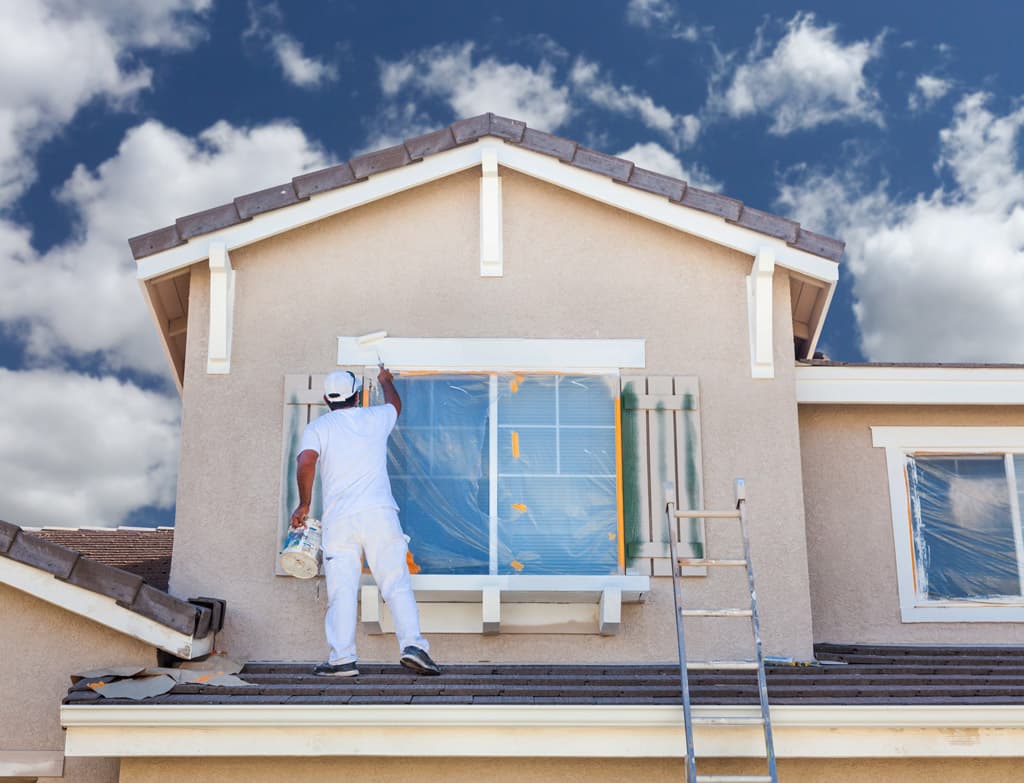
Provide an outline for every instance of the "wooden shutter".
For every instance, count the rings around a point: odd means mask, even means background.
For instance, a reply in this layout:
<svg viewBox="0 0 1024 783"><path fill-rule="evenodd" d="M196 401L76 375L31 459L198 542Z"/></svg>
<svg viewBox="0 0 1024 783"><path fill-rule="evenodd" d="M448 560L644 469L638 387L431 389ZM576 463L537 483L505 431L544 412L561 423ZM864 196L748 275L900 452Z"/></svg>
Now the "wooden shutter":
<svg viewBox="0 0 1024 783"><path fill-rule="evenodd" d="M670 575L669 546L669 527L665 510L664 482L671 481L675 486L675 502L680 509L700 509L703 503L699 411L698 378L690 376L642 376L630 375L621 377L623 476L623 511L627 573L645 575ZM703 557L704 539L703 520L682 522L679 553L681 557ZM686 575L704 574L704 569L683 569Z"/></svg>

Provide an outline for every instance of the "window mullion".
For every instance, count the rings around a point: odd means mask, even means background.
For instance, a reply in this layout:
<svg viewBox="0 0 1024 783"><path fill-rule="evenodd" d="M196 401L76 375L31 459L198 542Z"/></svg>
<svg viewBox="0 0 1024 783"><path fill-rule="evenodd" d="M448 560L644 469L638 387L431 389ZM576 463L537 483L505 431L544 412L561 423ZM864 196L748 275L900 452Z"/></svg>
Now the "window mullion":
<svg viewBox="0 0 1024 783"><path fill-rule="evenodd" d="M489 374L489 413L488 417L489 429L489 574L497 576L498 570L498 439L499 435L498 424L498 376L494 374Z"/></svg>
<svg viewBox="0 0 1024 783"><path fill-rule="evenodd" d="M1016 558L1020 590L1020 595L1024 597L1024 531L1022 531L1022 518L1019 499L1017 479L1015 473L1014 455L1010 452L1004 455L1008 489L1010 496L1010 506L1016 554Z"/></svg>

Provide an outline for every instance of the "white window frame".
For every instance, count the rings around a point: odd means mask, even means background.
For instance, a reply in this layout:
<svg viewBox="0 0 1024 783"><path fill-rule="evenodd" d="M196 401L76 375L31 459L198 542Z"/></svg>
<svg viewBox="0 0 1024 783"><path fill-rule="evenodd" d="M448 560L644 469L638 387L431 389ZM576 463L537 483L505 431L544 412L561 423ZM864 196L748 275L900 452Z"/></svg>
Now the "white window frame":
<svg viewBox="0 0 1024 783"><path fill-rule="evenodd" d="M970 600L923 600L918 597L915 582L915 556L913 551L911 510L906 469L907 457L911 455L940 454L997 454L1010 456L1024 454L1024 427L1001 427L939 426L905 427L871 426L873 446L885 448L890 498L901 618L904 623L930 622L1024 622L1024 596L999 600L974 601ZM1011 505L1017 547L1018 569L1024 568L1024 541L1022 537L1020 511L1015 500ZM1008 471L1010 492L1016 497L1012 471Z"/></svg>

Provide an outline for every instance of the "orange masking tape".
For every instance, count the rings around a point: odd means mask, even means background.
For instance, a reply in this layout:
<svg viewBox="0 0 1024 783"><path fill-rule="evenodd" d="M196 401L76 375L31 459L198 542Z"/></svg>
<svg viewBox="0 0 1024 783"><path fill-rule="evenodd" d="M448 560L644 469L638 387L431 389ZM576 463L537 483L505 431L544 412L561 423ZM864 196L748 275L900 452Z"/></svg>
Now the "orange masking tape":
<svg viewBox="0 0 1024 783"><path fill-rule="evenodd" d="M527 505L520 503L514 503L510 505L514 509L521 512L527 512Z"/></svg>
<svg viewBox="0 0 1024 783"><path fill-rule="evenodd" d="M517 571L521 571L525 568L524 564L517 560L512 560L510 564L513 569Z"/></svg>
<svg viewBox="0 0 1024 783"><path fill-rule="evenodd" d="M519 458L520 454L519 439L519 435L517 431L513 431L511 434L511 438L512 456L517 459Z"/></svg>

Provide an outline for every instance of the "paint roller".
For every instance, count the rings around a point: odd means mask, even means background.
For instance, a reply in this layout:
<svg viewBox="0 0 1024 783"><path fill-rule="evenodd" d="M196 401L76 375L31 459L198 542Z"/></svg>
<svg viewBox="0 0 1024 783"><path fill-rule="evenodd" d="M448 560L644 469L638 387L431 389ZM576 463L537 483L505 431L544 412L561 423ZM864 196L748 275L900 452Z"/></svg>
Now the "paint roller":
<svg viewBox="0 0 1024 783"><path fill-rule="evenodd" d="M376 331L361 336L357 338L357 344L360 346L368 346L378 342L387 337L387 331ZM378 360L378 366L382 368L383 364L379 349L377 347L376 352Z"/></svg>

